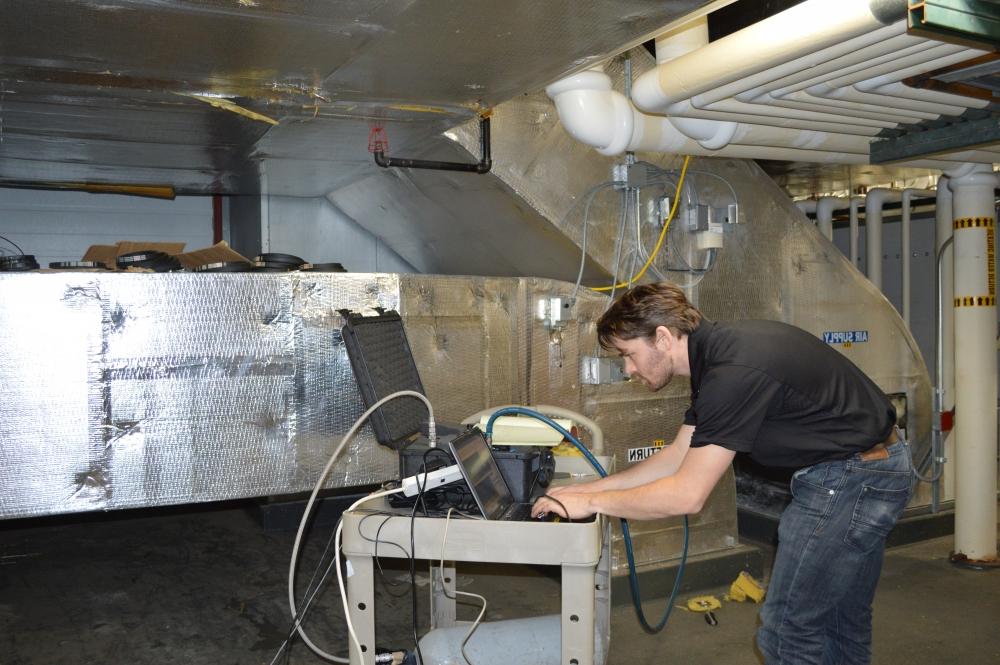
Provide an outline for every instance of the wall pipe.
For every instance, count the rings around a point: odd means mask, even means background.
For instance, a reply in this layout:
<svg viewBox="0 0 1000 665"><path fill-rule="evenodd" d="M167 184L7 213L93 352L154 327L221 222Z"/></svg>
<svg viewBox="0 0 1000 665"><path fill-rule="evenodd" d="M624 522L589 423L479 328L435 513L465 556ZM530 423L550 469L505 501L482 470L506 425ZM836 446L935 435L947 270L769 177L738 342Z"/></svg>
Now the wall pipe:
<svg viewBox="0 0 1000 665"><path fill-rule="evenodd" d="M480 116L480 144L481 156L478 163L469 163L390 157L386 156L382 150L374 150L373 155L375 163L381 168L412 168L466 172L485 174L489 172L492 166L491 150L490 118L488 113Z"/></svg>
<svg viewBox="0 0 1000 665"><path fill-rule="evenodd" d="M866 231L866 272L869 280L881 291L883 287L882 272L883 249L882 208L886 201L900 201L902 192L885 188L875 188L867 192L865 199Z"/></svg>
<svg viewBox="0 0 1000 665"><path fill-rule="evenodd" d="M859 224L858 207L865 201L865 197L853 197L850 202L849 213L849 231L850 235L849 242L851 263L855 268L859 268Z"/></svg>
<svg viewBox="0 0 1000 665"><path fill-rule="evenodd" d="M906 327L910 329L911 307L911 220L911 200L915 197L936 197L936 191L908 188L903 191L901 198L901 252L902 274L902 316Z"/></svg>
<svg viewBox="0 0 1000 665"><path fill-rule="evenodd" d="M955 328L962 331L962 344L955 347L955 401L958 418L955 428L955 551L951 560L960 564L997 565L997 431L997 320L994 253L995 223L994 190L998 183L990 165L968 164L948 173L953 194Z"/></svg>
<svg viewBox="0 0 1000 665"><path fill-rule="evenodd" d="M954 338L954 309L952 305L954 296L954 248L946 254L943 250L953 237L953 197L947 175L941 175L937 181L936 224L935 244L937 253L940 257L940 290L941 306L938 311L936 346L937 354L937 365L935 391L939 407L935 414L935 428L943 430L940 413L954 410L954 361L955 357ZM942 430L939 434L941 440L938 449L939 461L944 470L942 479L932 486L932 511L939 510L941 498L953 498L954 476L954 464L944 464L949 459L953 459L954 432L950 428L947 434Z"/></svg>
<svg viewBox="0 0 1000 665"><path fill-rule="evenodd" d="M829 240L833 241L833 213L835 209L839 208L846 199L841 197L826 196L820 198L817 203L816 212L817 225L821 233Z"/></svg>
<svg viewBox="0 0 1000 665"><path fill-rule="evenodd" d="M825 196L818 199L809 199L797 201L794 204L805 214L815 214L815 222L817 227L824 237L832 241L833 239L833 213L846 199L842 197Z"/></svg>

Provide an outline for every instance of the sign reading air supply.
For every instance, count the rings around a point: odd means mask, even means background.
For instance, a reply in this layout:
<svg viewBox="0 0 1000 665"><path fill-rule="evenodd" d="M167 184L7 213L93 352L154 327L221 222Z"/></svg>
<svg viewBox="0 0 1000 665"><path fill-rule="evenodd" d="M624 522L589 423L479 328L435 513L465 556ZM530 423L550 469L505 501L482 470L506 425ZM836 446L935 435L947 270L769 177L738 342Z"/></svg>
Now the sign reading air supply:
<svg viewBox="0 0 1000 665"><path fill-rule="evenodd" d="M953 230L981 229L985 230L987 251L987 293L982 293L967 295L956 295L953 302L955 308L964 307L996 307L995 247L995 221L993 217L968 217L964 218L956 218L953 223Z"/></svg>
<svg viewBox="0 0 1000 665"><path fill-rule="evenodd" d="M822 333L824 343L829 344L839 344L847 348L851 347L854 343L867 343L869 340L869 332L866 330L856 330L854 331L834 331Z"/></svg>
<svg viewBox="0 0 1000 665"><path fill-rule="evenodd" d="M654 441L652 446L629 448L627 452L627 458L629 463L633 463L641 461L660 451L665 446L665 440L658 439Z"/></svg>

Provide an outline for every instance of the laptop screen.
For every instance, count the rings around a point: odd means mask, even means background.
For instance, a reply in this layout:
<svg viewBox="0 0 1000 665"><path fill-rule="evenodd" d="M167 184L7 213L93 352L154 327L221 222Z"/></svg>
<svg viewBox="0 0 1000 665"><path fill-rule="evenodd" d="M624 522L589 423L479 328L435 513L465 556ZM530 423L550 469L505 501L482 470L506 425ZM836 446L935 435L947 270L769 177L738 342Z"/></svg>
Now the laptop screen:
<svg viewBox="0 0 1000 665"><path fill-rule="evenodd" d="M449 446L454 457L461 470L480 509L486 519L499 519L514 501L513 497L502 475L490 448L481 430L474 429L450 441Z"/></svg>

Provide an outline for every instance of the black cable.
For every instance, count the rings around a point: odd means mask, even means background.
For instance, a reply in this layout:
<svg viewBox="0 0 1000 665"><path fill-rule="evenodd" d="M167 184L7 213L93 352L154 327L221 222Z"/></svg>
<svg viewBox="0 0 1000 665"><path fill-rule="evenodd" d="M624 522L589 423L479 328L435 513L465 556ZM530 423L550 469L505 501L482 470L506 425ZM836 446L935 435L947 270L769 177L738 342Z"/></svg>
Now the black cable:
<svg viewBox="0 0 1000 665"><path fill-rule="evenodd" d="M5 241L15 247L20 255L25 255L24 251L15 243L9 239L4 236L0 235L0 239Z"/></svg>
<svg viewBox="0 0 1000 665"><path fill-rule="evenodd" d="M449 462L453 461L449 454L439 448L428 448L423 454L417 477L418 493L410 515L410 571L411 593L412 621L413 636L419 662L424 663L419 643L418 610L415 565L416 558L415 553L415 519L418 506L423 506L425 516L429 516L424 501L424 494L426 486L427 466L428 455L435 452L445 455Z"/></svg>
<svg viewBox="0 0 1000 665"><path fill-rule="evenodd" d="M563 510L565 518L568 522L572 522L572 519L570 517L569 512L565 505L560 502L559 500L552 496L544 493L543 498L547 498L557 504Z"/></svg>
<svg viewBox="0 0 1000 665"><path fill-rule="evenodd" d="M312 585L332 544L335 539L336 528L334 528L309 581L303 597L305 601L292 619L289 631L272 660L272 665L285 649L286 662L290 655L291 642L296 634L296 627L302 624L307 613L318 595L319 589L329 574L335 561L335 557L331 559L323 575L314 589Z"/></svg>
<svg viewBox="0 0 1000 665"><path fill-rule="evenodd" d="M427 467L427 456L437 448L428 448L423 454L421 463L417 476L418 493L410 515L410 550L411 554L409 567L411 587L412 632L419 663L425 663L423 658L419 643L418 610L415 565L416 558L415 553L415 519L418 506L423 505L423 495L426 487ZM426 506L424 506L425 515L426 517Z"/></svg>
<svg viewBox="0 0 1000 665"><path fill-rule="evenodd" d="M381 530L395 514L389 513L385 513L379 512L366 515L361 519L358 526L359 530L359 535L365 540L369 542L373 542L375 546L374 556L379 575L387 589L387 593L394 598L399 598L406 594L405 588L402 594L392 593L389 589L403 586L401 583L393 582L386 576L382 568L378 554L378 547L381 542L392 545L398 549L407 559L411 558L410 553L401 545L392 541L382 541L380 538ZM378 516L385 517L377 529L374 540L363 533L363 526L366 520Z"/></svg>

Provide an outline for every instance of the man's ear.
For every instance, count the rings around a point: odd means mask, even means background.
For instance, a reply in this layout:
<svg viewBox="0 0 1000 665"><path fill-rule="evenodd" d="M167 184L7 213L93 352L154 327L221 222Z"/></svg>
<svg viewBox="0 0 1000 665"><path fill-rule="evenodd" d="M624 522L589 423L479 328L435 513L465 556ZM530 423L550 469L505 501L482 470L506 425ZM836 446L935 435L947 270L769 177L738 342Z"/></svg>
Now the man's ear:
<svg viewBox="0 0 1000 665"><path fill-rule="evenodd" d="M658 326L655 331L655 343L658 349L665 351L669 350L677 340L676 336L672 333L668 327L664 326Z"/></svg>

